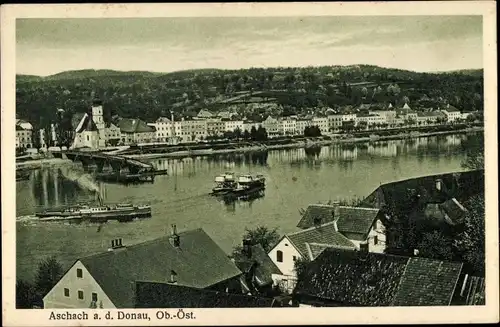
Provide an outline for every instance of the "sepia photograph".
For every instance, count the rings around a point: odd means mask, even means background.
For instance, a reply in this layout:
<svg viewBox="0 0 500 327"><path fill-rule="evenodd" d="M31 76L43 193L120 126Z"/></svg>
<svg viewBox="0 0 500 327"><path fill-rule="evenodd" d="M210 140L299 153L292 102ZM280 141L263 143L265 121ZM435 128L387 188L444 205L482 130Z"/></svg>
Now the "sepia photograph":
<svg viewBox="0 0 500 327"><path fill-rule="evenodd" d="M15 146L15 176L4 176L4 153L2 149L2 180L10 178L12 213L2 218L11 221L14 290L13 309L46 309L48 322L83 324L88 319L113 319L130 323L195 321L198 309L231 308L266 308L307 310L312 307L444 307L473 308L498 303L498 291L487 287L487 280L498 283L498 257L494 271L486 270L486 181L496 182L496 175L486 177L485 122L496 120L496 107L486 91L485 18L482 14L371 14L341 15L332 10L328 15L236 15L196 15L188 17L127 16L71 17L43 16L17 17L13 26L15 55L12 62L12 121L5 121L2 103L2 127L11 128L12 166ZM95 316L93 310L111 313L111 317ZM497 212L491 212L492 224L498 224ZM487 139L497 138L495 125Z"/></svg>

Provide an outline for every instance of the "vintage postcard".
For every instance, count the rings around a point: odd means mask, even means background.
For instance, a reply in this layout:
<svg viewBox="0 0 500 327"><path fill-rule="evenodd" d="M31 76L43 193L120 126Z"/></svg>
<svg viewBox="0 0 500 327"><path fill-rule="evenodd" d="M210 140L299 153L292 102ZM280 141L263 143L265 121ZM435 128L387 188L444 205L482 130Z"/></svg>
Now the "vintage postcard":
<svg viewBox="0 0 500 327"><path fill-rule="evenodd" d="M161 4L11 5L1 6L2 138L2 218L3 326L237 325L392 323L444 323L499 322L497 164L496 3L488 1L441 2Z"/></svg>

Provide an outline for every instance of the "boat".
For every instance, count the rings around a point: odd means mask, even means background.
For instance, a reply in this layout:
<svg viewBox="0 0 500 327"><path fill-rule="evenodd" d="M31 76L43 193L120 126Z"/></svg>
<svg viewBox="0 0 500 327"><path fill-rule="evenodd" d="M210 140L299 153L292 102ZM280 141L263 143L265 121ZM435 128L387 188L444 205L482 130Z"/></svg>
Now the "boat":
<svg viewBox="0 0 500 327"><path fill-rule="evenodd" d="M44 210L35 214L40 220L48 220L52 221L57 220L77 220L100 221L114 220L125 221L131 220L135 218L145 218L151 216L151 206L145 204L135 205L128 203L110 204L104 205L99 197L99 205L81 204L64 208L56 208Z"/></svg>
<svg viewBox="0 0 500 327"><path fill-rule="evenodd" d="M226 194L230 192L235 189L237 185L236 184L234 173L230 172L226 172L226 173L215 177L215 181L216 185L212 190L212 194L215 195L221 195Z"/></svg>

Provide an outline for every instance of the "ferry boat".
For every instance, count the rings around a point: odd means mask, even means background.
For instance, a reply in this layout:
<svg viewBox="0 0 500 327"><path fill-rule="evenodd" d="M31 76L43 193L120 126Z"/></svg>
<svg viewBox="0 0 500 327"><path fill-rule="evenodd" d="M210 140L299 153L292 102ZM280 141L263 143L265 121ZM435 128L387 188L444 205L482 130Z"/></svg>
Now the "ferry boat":
<svg viewBox="0 0 500 327"><path fill-rule="evenodd" d="M217 195L227 194L228 193L235 189L237 185L236 184L234 173L230 172L226 172L226 173L215 177L215 181L216 185L212 190L212 194Z"/></svg>

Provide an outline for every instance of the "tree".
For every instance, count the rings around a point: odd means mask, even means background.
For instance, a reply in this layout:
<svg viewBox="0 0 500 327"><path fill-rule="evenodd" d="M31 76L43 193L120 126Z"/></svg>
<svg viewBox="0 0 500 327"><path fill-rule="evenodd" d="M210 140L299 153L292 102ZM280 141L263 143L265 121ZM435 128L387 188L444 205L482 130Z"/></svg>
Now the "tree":
<svg viewBox="0 0 500 327"><path fill-rule="evenodd" d="M306 258L300 257L296 259L294 263L294 270L298 279L300 279L307 268L307 265L311 262Z"/></svg>
<svg viewBox="0 0 500 327"><path fill-rule="evenodd" d="M280 237L277 231L277 228L271 229L264 226L259 226L254 229L245 228L245 232L243 236L243 240L249 240L251 244L255 245L259 244L262 246L266 253L270 251L273 246L279 241ZM238 245L233 248L233 257L241 253L242 249L242 245Z"/></svg>
<svg viewBox="0 0 500 327"><path fill-rule="evenodd" d="M35 303L37 298L37 292L35 286L32 284L23 280L16 280L16 309L31 309Z"/></svg>
<svg viewBox="0 0 500 327"><path fill-rule="evenodd" d="M419 256L440 260L448 260L448 261L453 259L453 254L452 239L439 231L427 232L429 233L424 233L420 242L417 246L419 252Z"/></svg>
<svg viewBox="0 0 500 327"><path fill-rule="evenodd" d="M463 231L457 235L453 244L456 252L457 252L469 269L480 275L484 275L485 271L485 202L484 195L482 194L470 198L465 204L468 211L465 217L465 225Z"/></svg>
<svg viewBox="0 0 500 327"><path fill-rule="evenodd" d="M463 148L466 154L466 158L461 163L462 168L471 170L484 169L484 134L481 134L476 137L471 137L466 140L462 145Z"/></svg>
<svg viewBox="0 0 500 327"><path fill-rule="evenodd" d="M63 272L62 267L55 257L50 257L39 263L37 273L35 279L35 284L37 291L41 296L45 296L53 287L61 277Z"/></svg>

